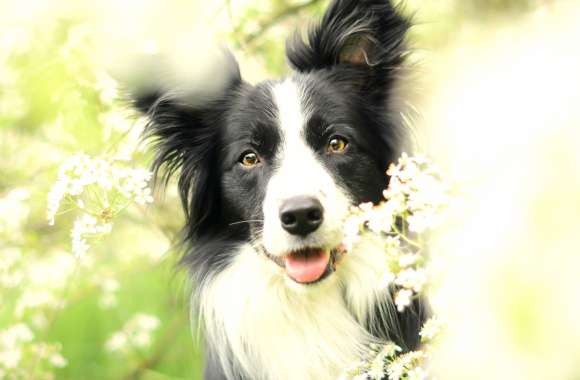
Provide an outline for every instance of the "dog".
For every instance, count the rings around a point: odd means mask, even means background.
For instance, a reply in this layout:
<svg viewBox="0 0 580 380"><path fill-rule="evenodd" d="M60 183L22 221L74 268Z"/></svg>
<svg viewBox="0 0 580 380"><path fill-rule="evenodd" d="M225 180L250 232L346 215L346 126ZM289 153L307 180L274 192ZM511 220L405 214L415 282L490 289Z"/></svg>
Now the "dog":
<svg viewBox="0 0 580 380"><path fill-rule="evenodd" d="M314 380L338 378L344 369L368 353L370 345L393 341L405 350L416 349L420 342L418 333L428 311L421 299L403 313L396 312L390 292L379 285L385 266L384 251L364 239L347 254L342 248L342 223L351 206L366 202L379 202L388 182L385 170L401 154L407 134L398 117L400 112L393 104L398 80L404 69L407 51L405 38L411 23L387 0L333 0L320 21L309 30L305 38L297 33L287 41L286 54L294 73L285 78L251 85L242 79L237 62L230 52L210 95L202 96L197 89L174 90L164 82L131 93L133 104L150 119L145 131L155 142L154 171L165 170L166 179L176 174L186 219L183 236L187 246L183 261L190 270L194 281L193 308L204 328L206 358L205 379Z"/></svg>

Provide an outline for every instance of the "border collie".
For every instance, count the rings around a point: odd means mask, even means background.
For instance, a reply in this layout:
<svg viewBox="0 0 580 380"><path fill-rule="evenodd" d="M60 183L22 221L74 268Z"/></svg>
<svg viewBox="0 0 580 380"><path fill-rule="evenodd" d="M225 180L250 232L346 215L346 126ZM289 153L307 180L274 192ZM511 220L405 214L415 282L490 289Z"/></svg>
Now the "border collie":
<svg viewBox="0 0 580 380"><path fill-rule="evenodd" d="M237 62L228 52L222 75L214 79L220 89L205 97L196 89L181 91L162 83L132 93L135 106L149 117L147 132L156 142L155 171L165 167L166 176L176 175L187 222L183 230L188 251L183 259L192 272L195 285L193 309L204 326L206 345L205 379L304 380L336 379L348 366L366 354L371 344L392 340L407 351L419 345L418 332L426 313L420 301L403 313L396 313L389 290L379 286L385 263L382 249L364 241L345 255L341 249L342 222L351 205L379 201L388 181L384 171L400 154L406 136L397 118L399 111L393 106L394 88L403 67L406 50L404 40L410 24L388 0L334 0L319 23L310 29L305 39L299 33L287 42L287 57L294 71L289 77L252 85L242 80Z"/></svg>

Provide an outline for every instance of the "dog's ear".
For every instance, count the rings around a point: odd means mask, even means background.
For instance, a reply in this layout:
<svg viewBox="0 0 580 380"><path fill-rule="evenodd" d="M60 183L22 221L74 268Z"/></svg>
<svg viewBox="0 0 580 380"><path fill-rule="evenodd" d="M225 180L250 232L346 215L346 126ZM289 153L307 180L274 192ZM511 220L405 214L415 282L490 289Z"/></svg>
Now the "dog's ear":
<svg viewBox="0 0 580 380"><path fill-rule="evenodd" d="M402 64L405 53L405 37L410 25L409 21L399 14L389 0L334 0L319 23L311 27L305 40L298 32L287 42L286 50L288 59L292 67L300 72L307 72L332 68L337 66L354 67L364 70L370 75L367 79L372 80L371 76L381 77L381 74L387 74L396 69Z"/></svg>
<svg viewBox="0 0 580 380"><path fill-rule="evenodd" d="M126 89L132 105L148 118L144 133L145 138L153 142L155 153L153 168L157 180L161 179L165 185L172 175L178 175L178 187L186 217L186 237L193 238L206 231L213 223L211 219L219 215L215 208L219 206L219 182L211 174L217 165L216 152L216 140L227 109L227 97L242 83L237 62L229 52L225 51L219 62L213 61L212 73L207 72L177 77L166 64L165 60L156 59L154 63L147 61L148 70L137 77L138 81L130 80ZM155 68L160 64L163 68Z"/></svg>

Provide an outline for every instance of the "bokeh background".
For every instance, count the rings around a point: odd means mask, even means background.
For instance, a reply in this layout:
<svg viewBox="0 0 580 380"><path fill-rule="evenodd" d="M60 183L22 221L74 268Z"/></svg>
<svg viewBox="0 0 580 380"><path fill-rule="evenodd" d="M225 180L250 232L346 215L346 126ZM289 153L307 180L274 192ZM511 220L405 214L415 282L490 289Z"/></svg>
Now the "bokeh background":
<svg viewBox="0 0 580 380"><path fill-rule="evenodd" d="M177 46L188 56L178 62L204 61L211 35L230 46L239 60L244 78L251 82L285 74L284 40L294 28L303 28L328 5L326 0L130 0L126 1L2 0L0 4L0 379L201 379L203 349L189 320L187 278L175 267L179 254L172 243L183 219L172 185L149 205L134 204L115 217L111 233L91 242L90 251L80 259L71 252L71 230L79 209L58 215L54 227L47 224L47 196L57 178L58 166L68 158L79 153L116 160L130 167L148 167L152 154L140 140L143 122L126 107L114 74L131 70L134 54L148 54ZM436 157L455 180L464 183L467 195L441 243L442 265L449 274L441 283L434 302L457 327L435 361L443 368L439 379L523 378L580 380L578 275L579 155L579 30L576 24L579 6L574 0L406 0L401 10L414 18L416 24L409 38L413 71L403 96L416 110L412 121L420 149Z"/></svg>

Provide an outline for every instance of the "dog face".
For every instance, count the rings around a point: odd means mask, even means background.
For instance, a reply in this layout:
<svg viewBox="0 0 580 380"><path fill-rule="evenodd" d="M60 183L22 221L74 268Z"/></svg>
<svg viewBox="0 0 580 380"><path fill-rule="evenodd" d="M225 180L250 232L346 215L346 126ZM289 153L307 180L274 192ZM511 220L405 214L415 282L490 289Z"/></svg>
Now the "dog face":
<svg viewBox="0 0 580 380"><path fill-rule="evenodd" d="M195 91L195 99L160 86L148 86L148 91L134 94L137 107L148 113L151 121L147 130L157 143L156 169L165 166L168 176L179 170L179 186L187 220L185 237L197 253L190 258L201 277L225 267L235 254L232 245L249 242L257 251L271 260L273 267L282 267L289 278L301 284L311 284L322 280L331 274L342 236L341 225L349 206L363 202L378 201L387 181L384 171L399 153L401 138L390 107L393 83L399 72L404 53L403 40L408 25L386 1L334 1L320 24L312 29L307 42L297 36L287 44L287 57L295 72L287 78L250 85L242 80L237 65L229 53L221 78L225 78L218 94L204 99Z"/></svg>
<svg viewBox="0 0 580 380"><path fill-rule="evenodd" d="M293 280L304 283L314 282L331 273L331 265L342 237L341 230L342 221L350 205L377 200L386 182L385 174L386 158L393 153L377 138L379 125L366 115L372 115L363 98L353 91L351 83L334 78L329 72L328 73L298 74L280 81L262 83L256 86L246 86L238 93L235 105L229 110L219 144L222 148L218 155L223 193L223 203L230 213L230 224L246 224L253 243L277 264L286 269L292 264L289 256L310 256L312 261L316 258L326 262L298 263L303 273L291 273Z"/></svg>

